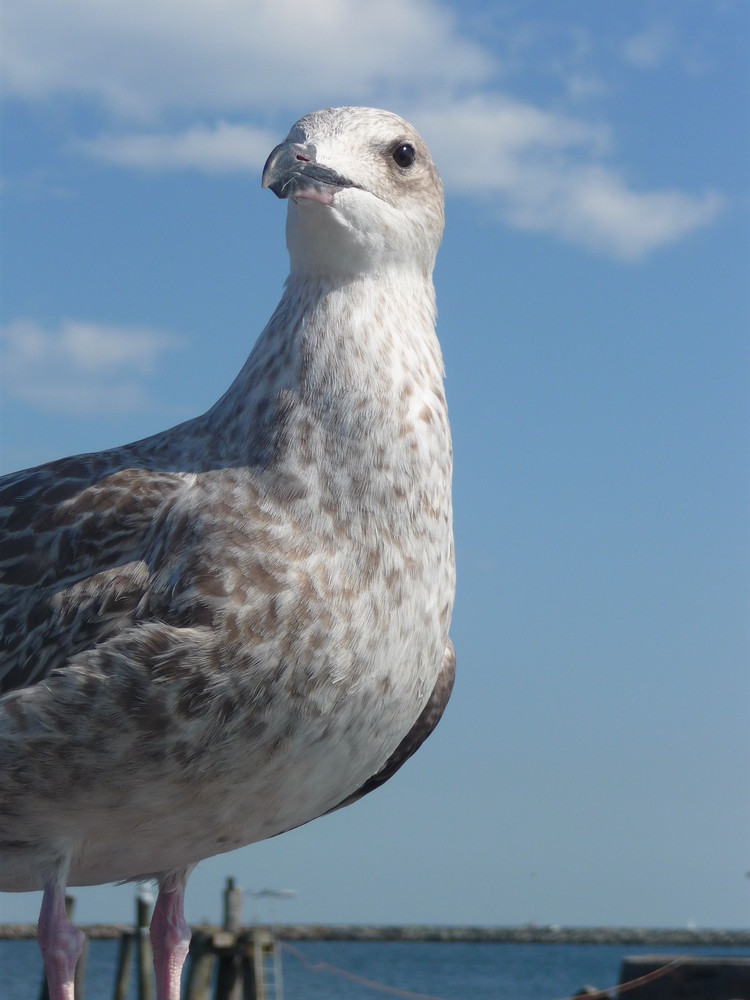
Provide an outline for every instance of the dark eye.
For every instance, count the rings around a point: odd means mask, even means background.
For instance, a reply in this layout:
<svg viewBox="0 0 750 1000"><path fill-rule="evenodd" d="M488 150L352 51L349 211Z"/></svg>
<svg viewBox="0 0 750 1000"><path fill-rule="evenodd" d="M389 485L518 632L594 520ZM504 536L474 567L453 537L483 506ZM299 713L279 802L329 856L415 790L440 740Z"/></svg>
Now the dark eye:
<svg viewBox="0 0 750 1000"><path fill-rule="evenodd" d="M406 169L412 166L415 160L416 155L414 147L410 144L404 143L395 148L393 152L393 159L399 167Z"/></svg>

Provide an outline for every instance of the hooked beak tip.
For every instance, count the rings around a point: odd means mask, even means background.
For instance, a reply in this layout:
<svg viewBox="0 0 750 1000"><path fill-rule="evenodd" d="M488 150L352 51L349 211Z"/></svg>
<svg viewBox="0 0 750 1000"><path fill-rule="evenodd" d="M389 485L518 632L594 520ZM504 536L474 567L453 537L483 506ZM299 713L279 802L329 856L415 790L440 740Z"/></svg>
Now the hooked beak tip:
<svg viewBox="0 0 750 1000"><path fill-rule="evenodd" d="M311 144L301 144L287 141L276 146L268 157L262 173L262 188L268 188L281 199L285 198L312 200L328 205L332 204L334 194L344 188L358 186L331 168L317 162L315 147Z"/></svg>

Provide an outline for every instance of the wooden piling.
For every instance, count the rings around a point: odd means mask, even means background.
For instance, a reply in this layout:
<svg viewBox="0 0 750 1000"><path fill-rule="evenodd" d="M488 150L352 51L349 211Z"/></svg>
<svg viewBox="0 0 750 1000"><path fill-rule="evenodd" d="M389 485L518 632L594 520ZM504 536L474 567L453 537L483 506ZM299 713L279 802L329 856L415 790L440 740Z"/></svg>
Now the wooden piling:
<svg viewBox="0 0 750 1000"><path fill-rule="evenodd" d="M89 945L89 939L87 935L84 935L84 940L82 949L76 966L74 978L74 996L75 1000L84 1000L84 993L85 973L88 955ZM66 900L70 899L71 907L71 913L73 901L72 897L67 897Z"/></svg>
<svg viewBox="0 0 750 1000"><path fill-rule="evenodd" d="M236 880L232 877L227 877L224 893L224 909L223 930L230 931L236 933L239 931L242 924L242 906L243 894L241 889L236 886Z"/></svg>
<svg viewBox="0 0 750 1000"><path fill-rule="evenodd" d="M129 986L132 961L132 956L134 940L134 934L126 932L121 936L118 954L118 961L114 994L114 1000L126 1000Z"/></svg>
<svg viewBox="0 0 750 1000"><path fill-rule="evenodd" d="M242 958L243 991L242 1000L259 1000L256 988L256 981L254 959L252 948L252 942L246 942L246 946Z"/></svg>
<svg viewBox="0 0 750 1000"><path fill-rule="evenodd" d="M209 993L215 961L213 946L212 935L204 931L195 931L192 936L188 955L183 1000L207 1000Z"/></svg>
<svg viewBox="0 0 750 1000"><path fill-rule="evenodd" d="M268 927L242 928L242 891L230 877L224 891L224 929L212 927L197 928L193 933L186 965L182 1000L209 1000L216 965L214 1000L283 1000L280 951L275 936ZM153 957L149 929L152 907L152 896L142 891L136 899L135 930L121 932L112 1000L126 1000L130 992L130 979L134 966L137 979L136 992L138 1000L154 1000ZM75 974L74 1000L84 1000L84 978L89 941L86 936ZM72 919L74 903L73 897L66 897L67 918ZM46 976L38 998L49 1000Z"/></svg>
<svg viewBox="0 0 750 1000"><path fill-rule="evenodd" d="M216 989L216 1000L241 1000L241 990L242 986L241 977L242 969L241 958L236 952L234 948L219 955L219 959Z"/></svg>
<svg viewBox="0 0 750 1000"><path fill-rule="evenodd" d="M218 955L218 970L216 992L216 1000L242 1000L242 987L243 973L241 956L235 946L236 938L242 924L242 908L243 894L233 877L227 877L223 897L224 903L223 930L233 935L233 946Z"/></svg>
<svg viewBox="0 0 750 1000"><path fill-rule="evenodd" d="M136 956L137 990L138 1000L153 1000L153 959L149 933L149 925L151 910L151 896L146 893L140 893L137 899L136 912Z"/></svg>

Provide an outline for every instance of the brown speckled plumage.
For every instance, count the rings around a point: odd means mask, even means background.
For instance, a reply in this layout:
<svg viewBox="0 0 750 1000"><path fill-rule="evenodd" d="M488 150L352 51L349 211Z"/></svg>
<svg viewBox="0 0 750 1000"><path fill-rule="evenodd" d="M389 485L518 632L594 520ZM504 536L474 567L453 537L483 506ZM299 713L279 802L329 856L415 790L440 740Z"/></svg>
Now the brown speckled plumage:
<svg viewBox="0 0 750 1000"><path fill-rule="evenodd" d="M450 441L440 352L434 329L432 267L442 231L442 189L420 136L397 116L369 109L330 109L302 119L269 160L264 180L277 192L276 177L296 181L286 228L292 268L281 302L233 385L208 413L153 437L105 452L68 458L0 481L2 633L0 724L0 890L19 890L155 876L166 893L184 884L185 873L201 859L281 832L349 802L387 780L432 731L451 692L455 660L448 636L454 592ZM407 143L415 162L400 166L393 151Z"/></svg>

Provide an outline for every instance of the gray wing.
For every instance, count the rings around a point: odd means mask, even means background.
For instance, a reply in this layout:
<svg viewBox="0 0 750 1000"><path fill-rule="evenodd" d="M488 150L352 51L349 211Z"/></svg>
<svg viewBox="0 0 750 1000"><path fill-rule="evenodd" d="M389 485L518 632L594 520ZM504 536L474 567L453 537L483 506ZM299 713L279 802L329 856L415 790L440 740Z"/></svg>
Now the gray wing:
<svg viewBox="0 0 750 1000"><path fill-rule="evenodd" d="M413 756L434 730L441 718L451 695L455 679L456 657L452 642L448 640L440 673L429 700L412 728L379 771L365 782L362 786L343 800L328 812L333 812L354 802L381 786L393 776L409 758Z"/></svg>
<svg viewBox="0 0 750 1000"><path fill-rule="evenodd" d="M150 571L144 560L153 531L180 492L184 479L179 474L128 467L134 456L124 449L63 459L0 479L0 694L38 682L74 655L118 630L132 615L148 588Z"/></svg>

